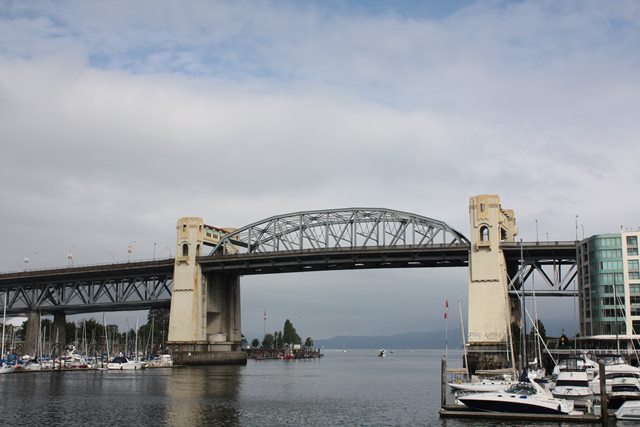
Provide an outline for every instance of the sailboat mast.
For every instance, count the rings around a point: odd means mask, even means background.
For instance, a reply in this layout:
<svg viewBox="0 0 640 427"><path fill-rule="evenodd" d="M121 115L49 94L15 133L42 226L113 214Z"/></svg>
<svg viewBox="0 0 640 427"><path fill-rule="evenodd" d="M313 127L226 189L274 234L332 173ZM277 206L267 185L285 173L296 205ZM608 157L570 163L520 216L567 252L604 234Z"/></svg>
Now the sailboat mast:
<svg viewBox="0 0 640 427"><path fill-rule="evenodd" d="M528 368L527 363L526 340L526 305L525 301L526 297L525 295L524 270L523 244L522 239L520 240L521 257L520 264L520 281L522 293L522 311L521 316L523 323L522 334L521 332L522 340L522 346L523 368L525 370Z"/></svg>
<svg viewBox="0 0 640 427"><path fill-rule="evenodd" d="M461 306L460 300L458 299L459 314L460 316L461 330L463 347L464 355L465 368L466 368L468 373L468 365L467 352L465 338L465 334L464 325Z"/></svg>
<svg viewBox="0 0 640 427"><path fill-rule="evenodd" d="M5 334L6 314L7 296L7 292L6 290L4 294L3 310L3 314L2 335L2 346L1 350L0 359L4 359L5 347Z"/></svg>
<svg viewBox="0 0 640 427"><path fill-rule="evenodd" d="M138 317L136 317L136 326L135 345L135 361L139 360L138 359Z"/></svg>

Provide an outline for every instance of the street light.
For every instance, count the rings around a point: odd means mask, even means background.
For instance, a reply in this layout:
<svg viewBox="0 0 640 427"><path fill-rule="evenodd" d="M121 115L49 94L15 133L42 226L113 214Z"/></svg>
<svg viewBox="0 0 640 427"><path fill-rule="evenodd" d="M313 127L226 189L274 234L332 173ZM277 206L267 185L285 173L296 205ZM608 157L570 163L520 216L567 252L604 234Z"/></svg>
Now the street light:
<svg viewBox="0 0 640 427"><path fill-rule="evenodd" d="M68 263L68 267L73 267L73 256L72 249L76 247L74 246L73 246L69 248L67 255Z"/></svg>
<svg viewBox="0 0 640 427"><path fill-rule="evenodd" d="M156 256L156 248L157 242L154 242L153 245L154 245L153 254L153 259L155 262Z"/></svg>
<svg viewBox="0 0 640 427"><path fill-rule="evenodd" d="M536 233L536 243L540 242L539 241L538 234L538 219L535 219Z"/></svg>
<svg viewBox="0 0 640 427"><path fill-rule="evenodd" d="M30 261L29 256L29 255L34 254L32 255L37 255L37 252L30 252L26 255L25 256L23 261L24 263L24 269L25 273L27 271L27 267Z"/></svg>
<svg viewBox="0 0 640 427"><path fill-rule="evenodd" d="M127 251L128 253L128 262L130 262L132 251L133 253L133 244L137 243L136 242L135 240L130 242L129 242Z"/></svg>

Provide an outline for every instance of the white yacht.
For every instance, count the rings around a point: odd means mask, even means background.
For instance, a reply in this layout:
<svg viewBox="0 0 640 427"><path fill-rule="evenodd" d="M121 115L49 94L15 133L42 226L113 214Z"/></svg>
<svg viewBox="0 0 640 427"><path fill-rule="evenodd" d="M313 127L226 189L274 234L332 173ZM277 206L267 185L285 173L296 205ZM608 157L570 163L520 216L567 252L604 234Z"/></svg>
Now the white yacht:
<svg viewBox="0 0 640 427"><path fill-rule="evenodd" d="M111 361L107 366L107 370L137 370L144 369L143 363L139 361L130 361L121 353Z"/></svg>
<svg viewBox="0 0 640 427"><path fill-rule="evenodd" d="M10 366L3 360L2 359L0 366L0 374L3 374L12 373L14 369Z"/></svg>
<svg viewBox="0 0 640 427"><path fill-rule="evenodd" d="M547 414L568 414L574 410L574 405L572 401L552 397L548 391L538 384L534 382L521 382L501 392L493 392L472 394L460 397L459 400L467 406L473 409L484 411L499 412L522 413Z"/></svg>
<svg viewBox="0 0 640 427"><path fill-rule="evenodd" d="M147 367L152 368L168 367L172 367L173 363L172 358L170 354L162 354L158 356L157 356L147 363Z"/></svg>
<svg viewBox="0 0 640 427"><path fill-rule="evenodd" d="M631 421L640 421L640 401L636 400L631 400L623 403L620 407L615 413L616 419L620 421L628 420Z"/></svg>
<svg viewBox="0 0 640 427"><path fill-rule="evenodd" d="M572 371L571 369L566 371L560 371L556 380L554 388L551 391L554 398L565 399L573 401L576 406L586 406L589 401L594 401L594 394L591 388L587 372L580 370Z"/></svg>
<svg viewBox="0 0 640 427"><path fill-rule="evenodd" d="M631 377L618 377L613 379L611 385L611 391L607 391L608 399L608 407L611 409L619 409L625 402L632 401L640 401L640 378L629 376Z"/></svg>

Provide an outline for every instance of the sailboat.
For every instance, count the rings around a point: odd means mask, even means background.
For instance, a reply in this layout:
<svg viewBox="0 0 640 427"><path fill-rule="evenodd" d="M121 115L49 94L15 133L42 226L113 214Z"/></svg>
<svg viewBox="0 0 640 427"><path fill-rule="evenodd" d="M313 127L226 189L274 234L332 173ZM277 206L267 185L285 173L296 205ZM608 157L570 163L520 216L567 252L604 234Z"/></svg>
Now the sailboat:
<svg viewBox="0 0 640 427"><path fill-rule="evenodd" d="M13 368L9 366L7 362L4 358L5 354L5 333L6 315L7 293L6 291L4 296L3 313L2 336L2 343L0 357L0 374L4 374L13 372Z"/></svg>

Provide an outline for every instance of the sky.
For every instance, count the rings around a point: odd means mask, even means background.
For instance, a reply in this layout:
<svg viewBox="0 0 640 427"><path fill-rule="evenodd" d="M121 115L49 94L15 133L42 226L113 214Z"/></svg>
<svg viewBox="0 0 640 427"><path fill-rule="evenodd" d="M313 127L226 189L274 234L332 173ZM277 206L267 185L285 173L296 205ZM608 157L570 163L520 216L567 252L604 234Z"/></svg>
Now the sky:
<svg viewBox="0 0 640 427"><path fill-rule="evenodd" d="M76 265L128 260L150 259L175 255L175 222L182 216L201 216L208 225L238 227L287 212L357 206L397 209L439 219L468 235L468 199L475 194L499 194L504 208L514 208L522 240L574 240L577 220L580 237L640 227L638 191L640 148L640 3L633 1L304 1L109 1L4 1L0 3L0 272L68 265L70 252ZM299 334L319 339L340 335L378 335L443 329L443 300L460 301L466 314L467 269L415 269L312 273L244 277L241 282L243 332L250 339L278 329L290 318ZM571 301L546 298L538 303L542 321L575 324ZM110 314L120 322L144 313Z"/></svg>

